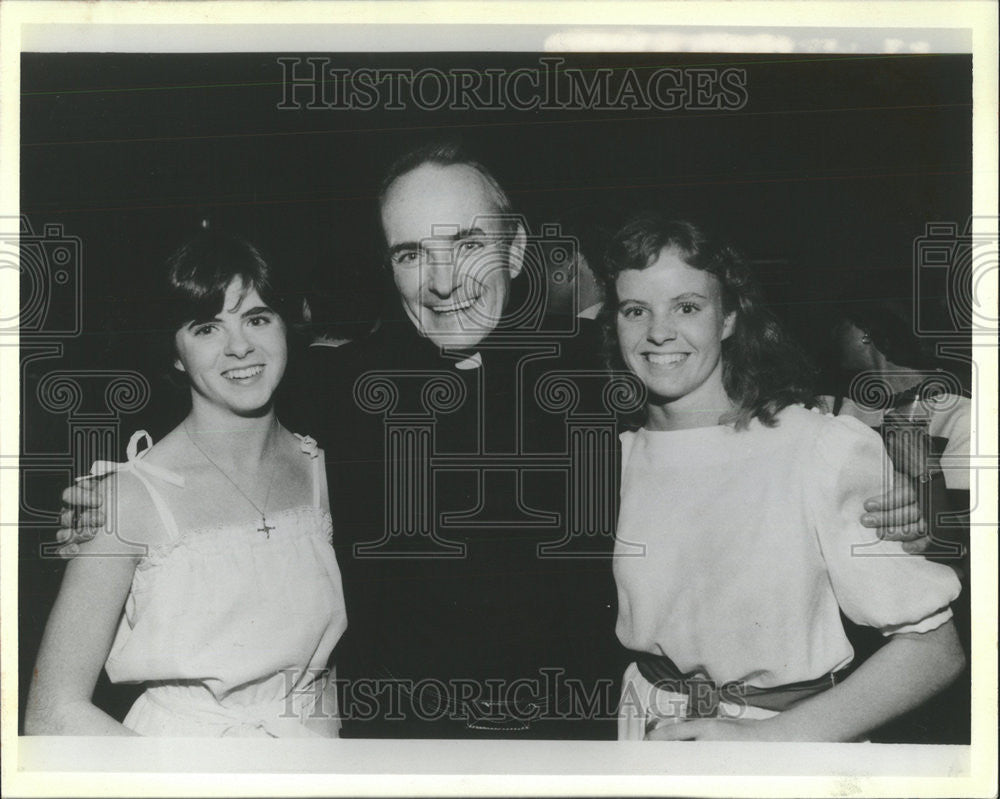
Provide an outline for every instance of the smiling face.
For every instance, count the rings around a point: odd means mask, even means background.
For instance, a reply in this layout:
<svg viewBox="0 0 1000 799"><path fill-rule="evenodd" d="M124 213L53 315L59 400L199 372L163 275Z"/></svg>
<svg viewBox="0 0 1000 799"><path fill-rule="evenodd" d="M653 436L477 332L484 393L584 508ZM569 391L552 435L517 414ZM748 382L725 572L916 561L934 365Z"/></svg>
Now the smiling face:
<svg viewBox="0 0 1000 799"><path fill-rule="evenodd" d="M655 425L657 412L665 411L705 411L727 408L730 404L723 385L722 341L732 333L736 314L724 314L719 280L710 273L688 266L674 249L664 249L653 263L645 269L625 269L618 275L615 286L619 300L616 324L621 353L628 368L643 381L650 393L650 422Z"/></svg>
<svg viewBox="0 0 1000 799"><path fill-rule="evenodd" d="M394 279L408 317L420 333L441 347L472 348L497 327L506 304L512 279L520 271L521 261L517 242L524 236L520 229L512 246L502 224L497 193L478 170L465 164L443 165L425 163L395 179L385 194L380 213Z"/></svg>
<svg viewBox="0 0 1000 799"><path fill-rule="evenodd" d="M188 323L175 333L176 360L175 368L187 374L191 385L193 403L203 402L242 416L253 415L269 407L274 392L283 376L287 362L287 345L285 325L280 316L262 300L255 288L244 293L244 283L237 277L227 287L223 306L214 319Z"/></svg>

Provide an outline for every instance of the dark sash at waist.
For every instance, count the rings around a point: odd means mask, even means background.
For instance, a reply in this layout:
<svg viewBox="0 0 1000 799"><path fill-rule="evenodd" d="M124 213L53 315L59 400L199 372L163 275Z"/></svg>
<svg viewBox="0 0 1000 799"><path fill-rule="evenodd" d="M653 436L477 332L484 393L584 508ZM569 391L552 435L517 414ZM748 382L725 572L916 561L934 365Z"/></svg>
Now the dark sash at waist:
<svg viewBox="0 0 1000 799"><path fill-rule="evenodd" d="M635 652L635 661L640 674L657 688L687 695L689 699L688 717L695 718L717 717L720 702L726 702L741 706L749 705L778 712L785 711L799 702L828 689L846 678L849 668L832 672L815 679L766 688L752 686L742 682L730 682L719 686L713 681L697 673L684 674L670 658L649 653Z"/></svg>

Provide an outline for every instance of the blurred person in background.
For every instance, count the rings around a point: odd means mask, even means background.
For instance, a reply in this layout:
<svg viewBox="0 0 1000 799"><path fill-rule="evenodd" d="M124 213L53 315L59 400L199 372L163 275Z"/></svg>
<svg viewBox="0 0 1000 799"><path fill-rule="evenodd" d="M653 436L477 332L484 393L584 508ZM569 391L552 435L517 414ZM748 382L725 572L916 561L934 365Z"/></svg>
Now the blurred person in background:
<svg viewBox="0 0 1000 799"><path fill-rule="evenodd" d="M963 590L954 605L956 624L967 658L970 652L969 545L971 394L956 375L944 370L925 342L917 337L907 308L892 299L844 304L838 308L829 330L831 364L841 377L840 391L822 398L829 413L854 417L880 433L897 471L910 477L918 487L924 515L930 525L931 541L925 555L952 567L961 579ZM882 731L886 740L920 743L967 743L969 739L969 671L936 699ZM865 650L877 645L863 629L853 628L851 637L856 649Z"/></svg>

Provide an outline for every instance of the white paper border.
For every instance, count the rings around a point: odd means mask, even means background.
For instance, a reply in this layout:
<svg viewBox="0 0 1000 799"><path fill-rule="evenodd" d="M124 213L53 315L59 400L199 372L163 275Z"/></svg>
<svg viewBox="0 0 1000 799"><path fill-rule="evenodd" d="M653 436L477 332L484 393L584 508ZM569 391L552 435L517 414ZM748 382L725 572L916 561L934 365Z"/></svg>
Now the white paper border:
<svg viewBox="0 0 1000 799"><path fill-rule="evenodd" d="M649 745L583 742L371 741L290 742L191 742L115 741L115 753L107 754L109 739L16 738L17 701L2 703L3 789L7 796L80 795L141 795L491 794L854 796L993 796L997 789L996 528L972 527L980 557L972 566L974 618L973 671L976 703L972 747L895 747L864 745L673 744L654 751ZM615 42L644 41L650 49L662 49L663 32L692 36L709 32L751 36L770 33L797 43L812 28L817 49L802 52L874 52L883 31L897 31L902 42L926 42L928 52L967 52L970 40L974 73L974 215L989 218L995 237L997 209L997 5L992 2L659 2L655 3L153 2L33 2L6 0L0 7L0 215L18 215L19 108L19 54L24 49L142 52L398 50L402 41L408 50L536 50L542 34L551 50L580 46L579 33L592 34L596 25L618 36L595 42L592 49L616 49ZM17 409L9 398L19 396L17 340L8 337L0 348L0 430L5 468L0 469L0 523L16 525L18 498L15 472L6 455L18 440ZM2 691L5 699L16 697L17 527L1 527ZM984 394L997 383L996 346L977 347L976 360L981 382L978 441L997 441L997 400ZM248 754L264 773L242 774L200 773L246 762ZM972 520L996 522L996 486ZM1 298L0 318L10 318L18 305L9 291ZM134 774L123 769L180 767L189 773ZM996 270L984 288L996 298ZM376 26L392 26L392 36L376 36ZM822 770L826 777L780 776ZM89 770L103 764L107 773Z"/></svg>

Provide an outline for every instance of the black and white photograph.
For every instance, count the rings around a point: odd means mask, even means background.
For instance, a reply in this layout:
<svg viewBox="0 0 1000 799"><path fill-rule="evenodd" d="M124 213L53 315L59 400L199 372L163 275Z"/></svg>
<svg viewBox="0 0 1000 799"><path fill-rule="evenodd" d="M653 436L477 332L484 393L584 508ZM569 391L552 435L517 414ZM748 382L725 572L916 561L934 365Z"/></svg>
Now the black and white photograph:
<svg viewBox="0 0 1000 799"><path fill-rule="evenodd" d="M528 5L445 3L178 3L30 3L4 3L2 102L2 492L4 780L8 795L125 795L130 785L184 793L373 794L990 795L996 791L997 380L996 5L927 3L910 18L894 3L731 3L731 17L697 3Z"/></svg>

